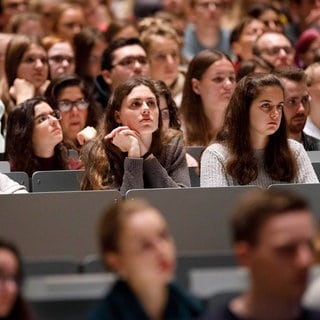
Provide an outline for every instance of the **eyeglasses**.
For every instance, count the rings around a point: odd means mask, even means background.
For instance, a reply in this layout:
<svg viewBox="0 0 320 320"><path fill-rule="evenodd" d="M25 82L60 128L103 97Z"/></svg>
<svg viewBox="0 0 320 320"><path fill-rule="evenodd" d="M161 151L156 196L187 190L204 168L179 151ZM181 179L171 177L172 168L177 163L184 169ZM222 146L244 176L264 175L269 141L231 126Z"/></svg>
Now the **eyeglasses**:
<svg viewBox="0 0 320 320"><path fill-rule="evenodd" d="M55 119L56 120L61 120L61 114L59 110L53 110L53 111L49 113L45 113L38 115L35 119L36 124L40 124L50 119L50 117Z"/></svg>
<svg viewBox="0 0 320 320"><path fill-rule="evenodd" d="M296 97L291 98L287 100L286 101L286 106L290 107L290 108L294 109L300 106L300 104L302 104L304 108L308 108L310 104L310 99L312 98L308 95L306 95L300 98Z"/></svg>
<svg viewBox="0 0 320 320"><path fill-rule="evenodd" d="M201 7L202 9L207 10L211 8L209 7L215 7L213 8L218 9L222 8L222 3L218 1L206 1L204 2L200 2L195 4L195 6Z"/></svg>
<svg viewBox="0 0 320 320"><path fill-rule="evenodd" d="M49 60L54 62L57 63L63 63L61 62L66 61L70 64L74 63L74 57L61 55L57 55L49 57Z"/></svg>
<svg viewBox="0 0 320 320"><path fill-rule="evenodd" d="M113 68L119 65L121 66L130 68L134 67L135 63L137 62L142 65L146 65L148 64L148 60L146 56L129 56L112 65L112 69Z"/></svg>
<svg viewBox="0 0 320 320"><path fill-rule="evenodd" d="M282 113L282 112L284 105L283 103L280 103L276 105L270 104L272 103L264 102L263 104L259 105L259 108L266 113L274 113L274 111L276 111L280 113Z"/></svg>
<svg viewBox="0 0 320 320"><path fill-rule="evenodd" d="M89 107L89 103L86 99L82 98L75 101L65 100L63 100L58 102L58 107L61 112L68 112L74 107L75 107L79 110L84 110L88 108Z"/></svg>
<svg viewBox="0 0 320 320"><path fill-rule="evenodd" d="M261 53L265 53L270 56L274 56L279 54L282 49L286 54L293 54L294 50L292 47L286 46L282 47L278 46L275 47L262 49L260 51Z"/></svg>

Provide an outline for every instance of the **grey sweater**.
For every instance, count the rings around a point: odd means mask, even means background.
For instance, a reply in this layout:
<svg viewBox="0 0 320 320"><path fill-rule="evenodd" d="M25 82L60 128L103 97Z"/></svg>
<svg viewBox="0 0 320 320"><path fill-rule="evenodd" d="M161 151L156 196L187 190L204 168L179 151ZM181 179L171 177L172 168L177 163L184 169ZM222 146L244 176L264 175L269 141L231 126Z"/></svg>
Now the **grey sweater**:
<svg viewBox="0 0 320 320"><path fill-rule="evenodd" d="M130 189L157 188L169 188L190 187L190 179L186 159L184 146L182 137L179 136L172 139L166 149L165 154L165 160L163 165L159 162L157 158L143 160L143 158L132 158L126 157L124 163L124 173L123 180L120 191L123 196Z"/></svg>
<svg viewBox="0 0 320 320"><path fill-rule="evenodd" d="M225 186L238 185L237 181L227 174L225 166L229 156L229 153L226 147L218 143L214 143L206 148L201 158L200 185L203 187L212 187ZM289 145L297 162L298 168L297 174L293 182L296 183L315 183L319 182L308 156L303 146L299 142L289 139ZM254 152L258 160L258 174L257 179L249 183L252 185L256 185L262 187L267 187L272 184L277 184L282 182L273 180L270 177L265 171L263 165L263 151L262 150Z"/></svg>

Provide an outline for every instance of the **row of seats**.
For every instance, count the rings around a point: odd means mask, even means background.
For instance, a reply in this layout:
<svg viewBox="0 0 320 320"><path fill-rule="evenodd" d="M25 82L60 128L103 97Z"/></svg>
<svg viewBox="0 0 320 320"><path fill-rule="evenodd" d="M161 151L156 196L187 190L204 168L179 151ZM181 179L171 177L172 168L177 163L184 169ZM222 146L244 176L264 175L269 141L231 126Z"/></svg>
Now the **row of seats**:
<svg viewBox="0 0 320 320"><path fill-rule="evenodd" d="M116 190L94 191L54 192L19 194L4 194L0 195L1 208L0 213L0 223L2 236L12 239L17 243L22 250L24 256L36 259L51 256L55 257L70 255L80 260L89 254L96 253L96 231L97 223L104 208L122 198L120 192ZM230 210L238 197L256 186L234 186L232 187L200 188L190 188L178 189L174 188L129 190L126 195L127 199L145 198L163 213L169 224L179 253L192 252L213 252L219 250L230 250L231 248L228 220ZM320 192L320 184L282 184L270 186L273 188L284 188L293 190L303 194L309 200L316 219L320 221L320 203L318 199Z"/></svg>
<svg viewBox="0 0 320 320"><path fill-rule="evenodd" d="M0 161L0 172L4 173L12 179L25 186L29 192L41 192L64 191L80 191L80 182L83 174L83 170L66 170L44 171L35 172L30 179L25 172L10 172L10 166L8 161ZM319 180L320 180L320 151L310 151L308 154ZM199 187L200 185L199 169L196 167L189 167L189 173L192 187ZM193 147L188 147L187 150L195 159L199 161L203 148L195 146Z"/></svg>
<svg viewBox="0 0 320 320"><path fill-rule="evenodd" d="M21 249L23 255L26 259L26 269L28 277L25 288L25 293L40 314L40 318L61 320L68 319L82 319L84 314L97 302L114 281L114 275L102 271L102 265L97 255L96 236L97 223L104 208L122 197L116 189L106 191L29 193L23 194L0 195L1 210L0 215L1 234L7 238L14 240ZM220 300L229 297L229 292L236 293L245 288L247 281L245 272L237 266L232 254L228 224L228 213L239 196L255 187L251 186L239 186L241 187L130 190L126 195L127 199L146 198L163 212L169 224L177 245L178 261L177 280L199 297L206 300L210 296L218 294ZM301 193L309 199L316 219L320 219L320 204L318 199L320 184L273 185L272 188L287 188ZM58 260L66 262L63 274L58 275L54 269L48 270ZM226 296L219 296L223 290L229 291Z"/></svg>
<svg viewBox="0 0 320 320"><path fill-rule="evenodd" d="M54 171L39 171L34 173L30 179L25 172L5 172L5 174L18 183L24 185L29 192L42 192L65 191L80 191L80 182L83 174L83 170L56 170ZM189 176L190 174L191 187L200 187L200 183L199 170L197 167L189 167ZM312 162L313 167L317 175L320 181L320 162Z"/></svg>
<svg viewBox="0 0 320 320"><path fill-rule="evenodd" d="M31 178L24 172L14 171L16 172L2 172L13 180L26 187L29 192L41 192L64 191L76 191L80 190L80 182L83 174L83 170L56 170L52 171L38 171L34 173Z"/></svg>

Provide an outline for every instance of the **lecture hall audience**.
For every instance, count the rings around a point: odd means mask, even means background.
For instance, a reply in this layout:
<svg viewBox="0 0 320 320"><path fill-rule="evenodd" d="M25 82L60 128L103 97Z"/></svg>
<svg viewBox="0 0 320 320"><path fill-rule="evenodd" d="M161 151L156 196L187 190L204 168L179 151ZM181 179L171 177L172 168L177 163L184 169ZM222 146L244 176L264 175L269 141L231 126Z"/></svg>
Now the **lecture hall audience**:
<svg viewBox="0 0 320 320"><path fill-rule="evenodd" d="M200 164L201 186L257 185L265 188L274 183L319 183L306 151L320 150L320 126L317 119L318 96L318 64L313 64L320 46L320 0L257 1L249 0L155 0L129 1L69 0L62 3L51 0L2 0L0 4L0 150L2 159L8 160L13 171L24 171L31 177L34 171L49 170L84 169L81 190L118 189L123 197L129 189L191 187L187 164L199 165L186 154L186 146L201 146L204 150ZM155 319L196 319L203 311L201 306L172 283L176 259L174 245L166 223L156 209L144 202L122 202L105 212L100 228L101 251L105 264L120 278L88 319L97 320L107 315L112 319ZM311 242L310 211L299 197L268 191L261 191L239 206L231 227L235 233L237 215L245 215L253 200L256 205L251 214L266 212L264 220L244 231L245 237L235 238L235 252L241 264L250 269L250 285L248 291L233 300L221 311L226 319L283 319L283 313L290 319L318 319L319 315L301 306L301 297L306 285L306 275L312 263L311 252L305 242ZM35 320L21 295L21 258L15 247L0 239L0 319ZM306 240L302 244L306 262L294 286L286 277L296 272L290 261L297 255L286 252L278 270L274 264L277 258L272 250L263 256L263 265L256 263L259 250L264 250L268 244L276 246L275 237L264 237L266 232L274 232L274 226L281 236L294 237L305 231ZM0 173L0 193L27 193L25 188ZM282 231L276 227L281 219L288 222ZM120 300L117 315L113 315L115 298ZM76 150L81 158L71 159L71 149ZM266 300L266 291L271 292L276 299ZM261 289L261 300L257 301L256 288ZM289 300L290 308L284 307L283 298ZM280 249L289 250L285 242ZM143 228L136 229L141 220ZM215 314L206 319L217 319ZM145 12L149 16L140 20Z"/></svg>

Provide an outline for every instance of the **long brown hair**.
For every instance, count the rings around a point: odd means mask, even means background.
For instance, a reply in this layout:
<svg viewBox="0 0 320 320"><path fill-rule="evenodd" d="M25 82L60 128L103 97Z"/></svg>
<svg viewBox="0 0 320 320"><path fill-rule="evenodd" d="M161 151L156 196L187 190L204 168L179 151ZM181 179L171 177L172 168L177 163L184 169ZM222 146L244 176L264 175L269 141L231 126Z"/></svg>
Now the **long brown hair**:
<svg viewBox="0 0 320 320"><path fill-rule="evenodd" d="M253 151L250 141L250 124L249 115L251 106L254 99L256 99L262 90L267 87L278 87L284 92L283 86L280 81L276 76L269 74L254 74L242 78L238 83L227 107L223 128L218 135L217 140L223 143L228 149L230 153L230 157L226 165L227 173L237 180L238 183L242 185L248 184L257 178L258 174L258 164ZM271 178L278 181L291 182L295 177L297 170L297 164L292 154L288 144L285 120L284 116L282 115L280 126L278 130L273 134L269 136L268 142L264 152L264 169Z"/></svg>
<svg viewBox="0 0 320 320"><path fill-rule="evenodd" d="M1 84L2 90L1 94L1 98L6 106L6 114L16 105L9 93L9 88L13 85L14 81L17 77L17 73L23 57L25 53L29 50L32 45L37 45L35 46L42 47L47 53L47 51L42 42L37 38L33 37L29 37L21 34L18 34L13 36L9 42L6 50L5 59L5 76ZM49 66L48 68L48 76L49 74ZM48 64L48 62L45 63Z"/></svg>
<svg viewBox="0 0 320 320"><path fill-rule="evenodd" d="M193 91L192 84L192 79L194 78L200 80L209 67L214 63L220 60L227 59L232 63L229 57L223 53L217 50L203 50L192 59L189 65L186 76L180 110L184 123L186 136L185 139L187 145L198 145L205 146L212 142L213 137L211 131L210 121L205 113L201 97Z"/></svg>
<svg viewBox="0 0 320 320"><path fill-rule="evenodd" d="M36 97L34 98L28 99L22 103L17 105L9 114L8 121L6 139L6 157L11 163L15 171L25 171L30 177L35 171L40 170L39 161L34 152L32 138L34 127L34 112L35 106L42 102L47 102L43 97ZM68 169L67 158L67 151L65 147L62 143L58 143L54 149L54 153L55 161L60 169Z"/></svg>
<svg viewBox="0 0 320 320"><path fill-rule="evenodd" d="M99 126L97 135L95 139L87 144L82 150L82 160L85 166L85 169L81 185L81 189L107 189L121 187L124 171L124 162L126 155L109 140L105 141L104 137L114 129L119 126L115 118L115 112L120 110L124 99L128 96L133 89L138 86L147 86L155 96L159 109L159 95L153 84L152 80L138 77L139 78L130 79L121 84L116 88L109 101L106 113L102 121ZM152 136L152 143L149 151L153 153L158 159L161 164L164 160L164 148L167 143L169 138L162 132L162 121L160 111L158 120L159 126Z"/></svg>

